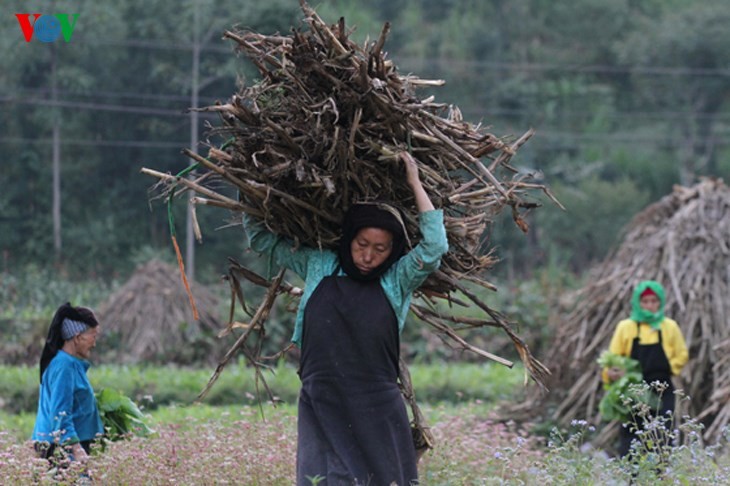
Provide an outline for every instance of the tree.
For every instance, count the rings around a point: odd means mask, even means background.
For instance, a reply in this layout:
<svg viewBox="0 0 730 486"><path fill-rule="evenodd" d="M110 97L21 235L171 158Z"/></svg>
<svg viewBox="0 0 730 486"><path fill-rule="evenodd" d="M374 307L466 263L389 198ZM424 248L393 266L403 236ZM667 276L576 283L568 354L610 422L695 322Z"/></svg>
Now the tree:
<svg viewBox="0 0 730 486"><path fill-rule="evenodd" d="M6 51L2 80L6 87L4 102L10 109L4 111L4 136L10 136L3 144L12 148L13 160L51 161L49 178L38 177L33 166L11 165L8 181L14 182L8 189L10 204L16 207L11 217L15 227L8 240L33 238L35 244L30 245L32 258L44 263L52 253L57 264L62 260L62 176L69 161L79 156L79 150L61 150L64 140L78 120L69 121L62 112L69 94L89 88L88 82L94 67L78 61L95 57L95 45L78 42L77 28L69 38L61 37L50 43L39 42L36 35L27 42L16 21L14 28L1 34L13 48ZM90 19L104 16L114 18L119 12L113 7L101 7L89 2L71 11L60 12ZM47 218L38 217L47 210L52 224L52 231L44 231L52 236L52 247L42 249L38 243L46 240L32 229ZM102 35L98 24L90 21L84 28L86 36ZM57 13L50 7L41 13L48 15ZM27 12L27 7L22 5L15 12ZM33 16L29 17L30 26L34 27ZM32 192L18 190L24 186L26 190L32 188ZM32 204L24 204L30 196ZM51 180L51 186L47 186L46 180ZM113 27L103 33L113 32Z"/></svg>
<svg viewBox="0 0 730 486"><path fill-rule="evenodd" d="M7 109L0 110L0 123L3 127L0 150L8 164L0 181L3 207L0 247L11 257L5 259L17 265L30 261L46 264L53 253L53 214L64 216L55 234L63 237L62 264L106 273L129 263L135 250L151 243L168 245L164 210L149 214L147 199L151 181L139 173L140 165L161 163L161 169L178 172L188 160L178 154L186 144L179 135L184 128L192 130L186 110L195 91L205 105L233 94L237 79L250 73L221 39L222 31L243 18L251 28L284 29L293 24L298 5L282 0L257 3L187 1L171 10L169 2L130 0L113 4L83 2L76 11L80 16L71 42L59 41L52 45L36 42L26 43L17 23L0 35L11 46L0 62L1 101ZM192 7L197 5L201 12L201 33L200 82L197 91L191 87ZM52 150L54 139L57 153L56 205L53 201ZM55 75L50 77L53 49L57 50Z"/></svg>
<svg viewBox="0 0 730 486"><path fill-rule="evenodd" d="M636 90L635 98L641 108L649 107L666 112L666 116L654 124L656 129L665 135L667 150L677 151L681 169L681 182L686 185L691 184L698 175L717 174L717 145L719 141L717 129L721 122L720 115L725 112L730 85L726 72L730 57L727 47L730 42L727 26L730 21L730 4L721 0L711 0L703 2L679 2L675 8L667 8L659 18L637 16L632 33L616 46L620 60L632 67L632 80ZM662 76L656 74L671 74Z"/></svg>
<svg viewBox="0 0 730 486"><path fill-rule="evenodd" d="M167 81L173 79L173 86L165 86L161 83L157 87L162 93L171 88L182 96L189 96L190 120L190 149L197 154L203 129L200 124L203 118L194 110L200 106L199 100L207 94L215 99L223 99L233 94L236 76L246 75L252 72L249 66L242 65L232 53L231 47L225 45L221 38L224 31L233 27L234 23L244 19L248 27L265 31L287 29L293 22L293 5L285 3L281 0L259 4L248 3L242 6L238 1L189 0L180 4L174 15L165 15L166 28L162 30L172 34L165 42L175 42L179 49L178 55L170 56L168 61L156 62L153 70L163 74ZM189 199L186 214L186 267L189 278L193 279L195 271L195 242L193 228L193 209ZM150 28L150 22L159 22L160 15L147 15L138 22L137 28L143 31ZM169 2L145 2L145 9L148 13L151 9L168 10ZM187 54L189 65L184 59Z"/></svg>
<svg viewBox="0 0 730 486"><path fill-rule="evenodd" d="M579 181L575 184L560 184L554 187L556 195L567 208L565 212L553 207L547 207L537 216L541 223L539 227L543 241L547 241L552 247L547 249L552 252L558 252L557 258L570 266L572 270L579 273L595 262L600 261L619 240L621 230L649 201L647 192L637 187L632 180L626 178L613 182L602 180L595 175Z"/></svg>

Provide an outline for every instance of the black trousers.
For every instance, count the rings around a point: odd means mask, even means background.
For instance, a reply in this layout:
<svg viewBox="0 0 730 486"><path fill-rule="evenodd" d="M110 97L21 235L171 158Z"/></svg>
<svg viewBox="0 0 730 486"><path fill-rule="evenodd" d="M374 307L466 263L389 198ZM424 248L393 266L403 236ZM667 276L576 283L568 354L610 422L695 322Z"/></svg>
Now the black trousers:
<svg viewBox="0 0 730 486"><path fill-rule="evenodd" d="M636 423L620 424L620 436L619 455L622 457L628 455L631 449L631 445L634 440L640 440L637 431L642 429L645 421L652 421L656 416L666 417L668 420L663 428L659 429L658 433L662 435L662 445L669 445L669 438L662 432L665 430L671 430L672 424L672 416L667 413L674 413L675 401L674 389L671 385L662 393L660 409L646 417L636 417Z"/></svg>
<svg viewBox="0 0 730 486"><path fill-rule="evenodd" d="M62 447L69 450L69 446L61 446L57 444L53 444L46 442L36 442L34 445L35 450L39 457L46 459L53 465L57 465L57 461L56 452L58 447ZM93 440L87 440L85 441L80 441L80 444L86 453L90 455L90 447Z"/></svg>

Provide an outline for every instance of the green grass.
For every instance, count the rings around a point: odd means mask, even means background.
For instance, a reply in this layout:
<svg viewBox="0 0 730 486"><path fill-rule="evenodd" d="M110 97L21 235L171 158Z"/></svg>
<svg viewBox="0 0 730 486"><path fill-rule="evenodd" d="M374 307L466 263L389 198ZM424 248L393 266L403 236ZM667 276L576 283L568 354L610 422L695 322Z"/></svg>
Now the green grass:
<svg viewBox="0 0 730 486"><path fill-rule="evenodd" d="M513 370L496 364L437 363L433 364L416 364L411 366L412 379L418 400L432 403L477 400L492 403L513 397L522 391L523 369L517 365ZM199 369L172 367L134 366L115 366L103 365L90 368L88 375L95 390L110 387L120 391L148 409L174 404L188 405L193 403L210 378L213 369ZM265 402L268 398L262 385L258 391L254 371L242 363L227 366L204 400L207 405L256 405L258 394ZM0 411L11 413L31 412L36 409L38 397L38 372L36 367L16 366L0 366L0 396L4 397L0 405ZM265 374L265 378L275 397L282 402L291 404L296 403L300 382L294 367L281 362L275 369Z"/></svg>
<svg viewBox="0 0 730 486"><path fill-rule="evenodd" d="M4 431L21 441L30 439L33 429L35 421L35 412L10 413L0 410L0 430Z"/></svg>
<svg viewBox="0 0 730 486"><path fill-rule="evenodd" d="M174 424L179 426L183 429L190 427L197 422L206 421L232 421L243 419L250 421L266 421L268 417L275 415L296 416L298 406L290 404L281 404L274 406L269 403L260 406L236 405L215 406L204 404L197 404L186 406L173 405L159 408L148 413L150 426L154 428L163 424Z"/></svg>
<svg viewBox="0 0 730 486"><path fill-rule="evenodd" d="M202 404L195 404L196 397L208 381L212 370L168 367L118 366L101 366L89 368L89 376L95 390L107 387L114 388L131 397L151 418L151 424L172 423L184 426L186 417L204 420L235 416L243 411L249 415L253 409L260 416L253 370L239 363L227 366ZM410 367L414 386L419 404L426 410L429 403L434 414L449 413L457 405L479 401L484 409L490 409L498 402L519 396L524 391L522 368L511 369L492 363L476 364L453 363L449 364L415 364ZM19 438L28 438L32 431L38 399L38 368L22 366L0 366L0 429L8 431ZM295 410L300 383L295 368L282 362L272 373L267 373L267 382L281 402L277 410ZM265 415L272 409L262 388L261 393Z"/></svg>

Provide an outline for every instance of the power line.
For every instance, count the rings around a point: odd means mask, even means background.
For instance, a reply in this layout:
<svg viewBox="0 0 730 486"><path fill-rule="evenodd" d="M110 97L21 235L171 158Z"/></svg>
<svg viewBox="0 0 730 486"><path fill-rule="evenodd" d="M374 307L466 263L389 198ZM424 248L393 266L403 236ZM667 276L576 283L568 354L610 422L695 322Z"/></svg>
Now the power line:
<svg viewBox="0 0 730 486"><path fill-rule="evenodd" d="M398 65L427 65L431 67L441 65L452 67L460 66L470 68L487 68L506 71L548 71L605 74L642 74L658 76L686 76L709 77L713 76L730 77L730 69L722 68L703 68L680 66L654 66L650 65L636 66L621 66L605 64L564 64L527 61L494 61L475 59L457 59L450 57L419 58L410 56L397 57L397 53L393 60ZM74 42L80 44L110 47L131 47L152 50L192 51L194 43L162 39L122 39L111 41L97 40L87 41L82 37L74 37ZM213 45L207 44L199 47L203 51L230 54L234 53L234 46L226 47L222 45Z"/></svg>
<svg viewBox="0 0 730 486"><path fill-rule="evenodd" d="M132 114L165 116L183 118L188 118L189 114L181 110L175 110L137 106L116 105L88 102L80 102L56 101L45 99L21 99L9 97L0 97L0 103L34 105L41 105L45 107L52 107L71 108L85 110L119 112ZM198 115L202 118L217 119L214 114L204 112Z"/></svg>
<svg viewBox="0 0 730 486"><path fill-rule="evenodd" d="M109 98L115 98L147 101L178 102L186 102L184 103L174 103L178 106L184 106L179 110L187 110L189 107L190 95L172 95L141 93L106 91L95 91L92 93L80 93L67 90L58 90L57 88L56 93L65 98L79 98L72 101L65 100L65 103L82 103L85 101L95 103L102 103ZM37 87L35 88L29 88L17 89L6 93L6 96L0 98L0 103L7 100L20 102L26 100L26 96L36 96L44 98L51 95L51 88ZM200 97L201 105L212 105L221 100L221 97ZM151 109L146 106L145 109Z"/></svg>
<svg viewBox="0 0 730 486"><path fill-rule="evenodd" d="M188 142L172 142L156 141L134 140L115 140L73 139L61 138L61 144L71 146L88 146L111 147L130 147L171 149L169 148L181 149L188 146ZM53 142L51 138L33 138L11 137L0 137L0 143L5 144L32 144L49 145Z"/></svg>
<svg viewBox="0 0 730 486"><path fill-rule="evenodd" d="M20 98L16 96L0 97L0 103L10 103L40 105L47 107L58 107L97 111L110 111L144 115L153 115L179 117L188 117L187 106L180 110L134 106L108 104L96 102L72 101L53 101L46 99L38 99ZM609 113L600 115L607 119L630 120L639 118L664 120L670 118L716 119L720 121L730 121L730 113L710 113L702 112L696 113L684 111L660 111L654 112L642 111L625 113ZM461 110L469 119L478 120L491 116L517 116L524 117L531 116L539 118L543 116L541 112L527 109L493 109L487 108L482 111L474 107ZM560 118L576 118L590 116L594 116L595 112L567 111L561 111ZM209 113L201 112L200 117L211 119L218 119L215 115ZM40 89L19 90L19 94L25 91L30 93L43 92L47 91ZM127 97L134 98L137 94L131 93L119 93L119 97ZM204 105L213 105L219 98L209 98ZM77 96L94 99L94 95L67 93ZM141 94L140 99L154 99L157 95L147 95ZM184 96L172 96L171 98L183 100L190 100Z"/></svg>
<svg viewBox="0 0 730 486"><path fill-rule="evenodd" d="M707 76L730 76L730 69L722 69L651 66L626 67L597 64L591 65L518 62L504 62L480 60L462 60L450 58L435 58L429 59L406 57L402 61L420 64L428 63L430 67L438 63L448 66L464 66L504 70L555 71L601 73L643 73L660 75ZM95 101L88 103L63 101L55 103L20 100L11 96L0 98L2 102L12 101L18 103L100 110L166 116L179 116L182 112L160 108L140 107L123 107L101 103ZM154 49L165 48L181 50L191 50L193 45L160 39L158 40L143 40L102 41L94 43L100 45L138 47L146 49ZM133 99L182 101L190 99L182 95L106 92L87 94L62 91L63 94L95 100L99 99L99 95ZM714 117L724 119L730 116L708 113L668 112L635 112L628 114L619 113L605 114L606 119L631 119L637 117L676 118L690 116L698 119ZM532 115L531 110L502 110L498 109L477 113L473 109L467 112L478 119L486 115ZM562 116L575 117L593 114L580 112L563 112ZM204 104L212 104L221 98L206 97ZM230 49L208 47L202 50L226 51L230 53ZM35 88L36 92L48 93L48 88ZM478 74L476 70L470 69L467 73ZM22 93L27 90L15 90ZM34 92L31 88L27 92Z"/></svg>
<svg viewBox="0 0 730 486"><path fill-rule="evenodd" d="M718 68L699 68L680 66L620 66L604 64L560 64L554 63L498 61L459 59L447 57L438 57L429 59L406 56L402 57L394 57L393 61L397 64L425 64L431 66L439 64L450 66L481 67L504 70L521 71L555 71L608 74L612 73L621 74L643 74L673 76L696 76L700 77L713 76L730 77L730 69ZM137 47L145 49L162 50L181 50L188 51L193 49L193 43L180 42L163 39L152 39L140 40L125 39L113 41L96 41L88 43L93 45L116 47ZM234 50L233 46L227 48L222 46L206 45L200 48L204 51L232 54Z"/></svg>
<svg viewBox="0 0 730 486"><path fill-rule="evenodd" d="M120 112L135 114L167 116L188 118L187 114L179 111L130 106L112 105L93 103L70 102L45 100L17 99L6 97L0 97L0 102L36 105L42 105L46 107L57 107ZM673 146L679 146L685 142L664 136L631 135L617 134L613 132L596 132L590 133L567 131L541 130L539 128L535 138L567 138L579 141L608 141L620 143L632 143L643 142L660 143ZM83 140L76 139L66 139L61 142L67 145L84 145L122 147L126 146L160 148L185 147L187 143L167 142L136 141ZM7 143L51 143L50 139L7 138L0 138L0 142ZM717 145L727 145L725 141L716 137L704 137L695 141L702 143L711 142ZM202 115L217 119L214 114L200 113ZM659 112L656 116L663 116ZM677 112L677 116L682 114Z"/></svg>
<svg viewBox="0 0 730 486"><path fill-rule="evenodd" d="M71 102L56 100L56 101L45 99L23 99L7 97L0 97L0 102L6 103L32 105L42 105L45 107L57 107L87 109L92 110L103 111L122 112L136 114L181 117L187 117L188 115L182 111L136 106L113 105L97 103L79 102Z"/></svg>
<svg viewBox="0 0 730 486"><path fill-rule="evenodd" d="M153 50L192 51L194 44L189 42L182 42L159 39L145 40L125 39L113 41L99 41L95 40L88 42L84 39L80 37L78 41L79 44L110 47L132 47ZM206 52L211 52L233 54L235 48L232 44L228 47L207 44L200 46L200 50ZM77 43L77 38L74 36L74 43Z"/></svg>
<svg viewBox="0 0 730 486"><path fill-rule="evenodd" d="M137 99L146 100L181 101L190 101L190 95L151 94L145 93L120 92L112 91L102 91L96 90L92 93L81 93L68 90L56 89L58 95L88 98L94 97L101 98L105 97ZM22 94L51 95L51 89L47 87L25 87L6 93L10 96L16 96ZM210 98L213 103L216 98Z"/></svg>
<svg viewBox="0 0 730 486"><path fill-rule="evenodd" d="M533 138L540 139L542 138L556 140L563 138L567 138L579 141L600 142L604 141L613 143L616 142L633 144L646 142L657 143L668 146L678 146L685 145L688 141L674 137L659 135L655 136L631 133L617 134L613 132L594 132L588 133L541 130L538 129ZM705 144L709 142L716 146L721 145L730 145L730 140L727 140L723 137L716 137L711 136L707 137L695 138L693 142Z"/></svg>
<svg viewBox="0 0 730 486"><path fill-rule="evenodd" d="M600 117L613 120L654 119L665 120L669 118L690 119L715 119L719 121L730 121L730 113L715 114L709 113L697 113L678 111L658 111L654 112L642 111L643 112L613 113L601 113ZM461 109L462 113L466 119L473 120L478 120L493 116L516 116L524 118L529 117L540 118L544 118L544 114L540 111L525 109L493 109L487 108L480 112L478 108L471 107L466 109ZM563 118L576 118L595 117L597 112L581 111L569 111L560 111L558 117Z"/></svg>
<svg viewBox="0 0 730 486"><path fill-rule="evenodd" d="M730 69L718 68L697 68L682 66L653 66L649 65L639 66L621 66L605 64L567 64L532 62L492 61L481 59L458 59L450 57L419 58L415 57L396 57L391 58L397 66L406 68L427 66L432 70L440 70L437 68L444 66L448 68L442 71L447 72L456 67L469 69L475 72L474 68L484 68L502 71L524 72L560 72L602 74L642 74L658 76L687 76L706 77L715 76L726 77L730 76ZM399 69L403 71L408 69Z"/></svg>
<svg viewBox="0 0 730 486"><path fill-rule="evenodd" d="M609 132L597 132L587 133L564 131L542 130L538 129L533 137L534 140L543 140L549 142L581 141L592 142L605 142L610 144L623 143L627 144L648 143L656 143L667 146L682 146L686 141L669 136L628 133L620 134ZM136 140L120 140L72 139L62 138L61 143L65 145L84 146L127 147L156 148L173 148L180 149L188 145L186 141L176 142ZM52 138L46 138L0 137L0 143L7 144L19 143L30 144L52 144ZM711 142L716 146L723 146L730 145L730 141L720 137L695 138L695 142L704 143ZM561 147L552 147L547 150L561 150ZM539 150L545 150L542 146Z"/></svg>

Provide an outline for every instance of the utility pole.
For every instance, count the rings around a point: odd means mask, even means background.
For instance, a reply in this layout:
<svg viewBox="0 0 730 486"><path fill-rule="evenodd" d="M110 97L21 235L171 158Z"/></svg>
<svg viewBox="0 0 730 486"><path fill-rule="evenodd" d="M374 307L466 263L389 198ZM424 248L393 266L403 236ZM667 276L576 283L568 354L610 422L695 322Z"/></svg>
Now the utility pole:
<svg viewBox="0 0 730 486"><path fill-rule="evenodd" d="M198 106L200 50L201 46L200 42L199 27L200 22L198 0L193 0L193 18L192 67L191 100L190 123L190 150L197 154L198 134L198 112L194 110L199 107ZM192 200L194 193L189 190L188 202L186 216L186 272L188 280L193 282L195 274L195 241L193 225L193 204Z"/></svg>
<svg viewBox="0 0 730 486"><path fill-rule="evenodd" d="M56 79L57 69L57 51L54 44L51 48L51 97L53 109L52 115L52 211L53 231L54 253L55 262L60 264L61 258L62 241L61 234L61 163L60 152L61 148L60 139L60 115L59 110L56 106L57 100L57 83Z"/></svg>

